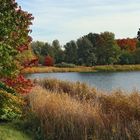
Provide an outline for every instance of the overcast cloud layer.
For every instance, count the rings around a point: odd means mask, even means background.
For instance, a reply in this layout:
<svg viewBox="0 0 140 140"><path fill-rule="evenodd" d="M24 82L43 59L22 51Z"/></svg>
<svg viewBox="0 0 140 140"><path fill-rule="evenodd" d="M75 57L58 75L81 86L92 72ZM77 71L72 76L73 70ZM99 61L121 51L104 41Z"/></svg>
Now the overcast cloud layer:
<svg viewBox="0 0 140 140"><path fill-rule="evenodd" d="M140 25L140 0L85 0L17 0L18 4L23 8L21 9L28 11L34 15L35 19L32 28L33 31L32 36L34 40L46 41L50 42L55 39L57 39L63 44L68 41L76 39L90 32L94 32L98 33L106 31L110 31L115 33L116 37L117 38L136 37L137 32Z"/></svg>

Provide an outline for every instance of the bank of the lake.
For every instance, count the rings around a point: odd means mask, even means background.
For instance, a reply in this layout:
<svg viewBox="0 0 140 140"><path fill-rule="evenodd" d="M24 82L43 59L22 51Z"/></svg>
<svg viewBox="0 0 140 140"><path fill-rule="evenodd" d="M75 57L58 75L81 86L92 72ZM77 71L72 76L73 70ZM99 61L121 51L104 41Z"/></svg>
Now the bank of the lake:
<svg viewBox="0 0 140 140"><path fill-rule="evenodd" d="M26 73L24 74L31 73L44 73L59 72L105 72L103 71L108 72L123 71L140 71L140 65L103 65L101 66L96 66L90 67L78 66L71 68L50 67L41 66L39 67L30 67L23 70L22 69L22 73Z"/></svg>

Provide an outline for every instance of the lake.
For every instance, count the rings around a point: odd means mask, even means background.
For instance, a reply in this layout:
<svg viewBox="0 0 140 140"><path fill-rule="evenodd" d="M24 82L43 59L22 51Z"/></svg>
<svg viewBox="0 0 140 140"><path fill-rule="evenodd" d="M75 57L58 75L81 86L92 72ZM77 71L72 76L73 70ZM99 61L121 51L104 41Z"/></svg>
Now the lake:
<svg viewBox="0 0 140 140"><path fill-rule="evenodd" d="M25 76L28 78L32 78L30 79L39 78L55 78L57 79L70 81L74 82L78 81L86 83L91 86L101 90L112 91L110 90L118 89L118 88L123 90L130 91L135 90L135 89L140 91L140 72L105 72L87 73L79 73L75 72L73 73L41 73L29 74Z"/></svg>

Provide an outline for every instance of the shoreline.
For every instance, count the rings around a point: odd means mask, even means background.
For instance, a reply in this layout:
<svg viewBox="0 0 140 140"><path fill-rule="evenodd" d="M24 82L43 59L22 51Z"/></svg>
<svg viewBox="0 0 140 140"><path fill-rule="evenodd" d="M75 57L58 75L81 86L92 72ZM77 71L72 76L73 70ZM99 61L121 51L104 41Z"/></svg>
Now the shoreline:
<svg viewBox="0 0 140 140"><path fill-rule="evenodd" d="M43 66L39 67L35 66L37 67L30 67L26 68L23 70L22 71L23 74L41 73L48 73L63 72L86 72L84 73L89 72L121 72L125 71L123 72L127 71L125 72L130 71L140 71L140 64L138 65L109 65L95 66L89 67L81 66L77 66L72 68L68 68L52 67Z"/></svg>

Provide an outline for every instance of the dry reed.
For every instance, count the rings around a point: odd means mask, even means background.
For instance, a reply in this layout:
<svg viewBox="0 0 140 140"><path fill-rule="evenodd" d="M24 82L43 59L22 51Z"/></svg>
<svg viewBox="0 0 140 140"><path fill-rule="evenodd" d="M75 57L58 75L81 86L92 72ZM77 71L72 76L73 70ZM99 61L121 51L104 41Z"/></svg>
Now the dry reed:
<svg viewBox="0 0 140 140"><path fill-rule="evenodd" d="M59 72L93 72L104 71L108 72L119 71L140 71L140 65L103 65L99 66L94 66L90 67L82 66L77 66L73 68L67 68L51 67L44 67L46 66L38 67L31 67L24 69L23 69L22 73L28 73L26 74L33 73L44 73Z"/></svg>
<svg viewBox="0 0 140 140"><path fill-rule="evenodd" d="M36 87L32 91L29 97L32 110L36 113L41 122L42 129L45 135L45 140L139 140L140 138L140 94L136 91L130 94L125 93L119 90L111 93L106 93L97 91L91 88L84 84L77 83L73 83L61 81L54 79L46 79L41 81L36 81Z"/></svg>

